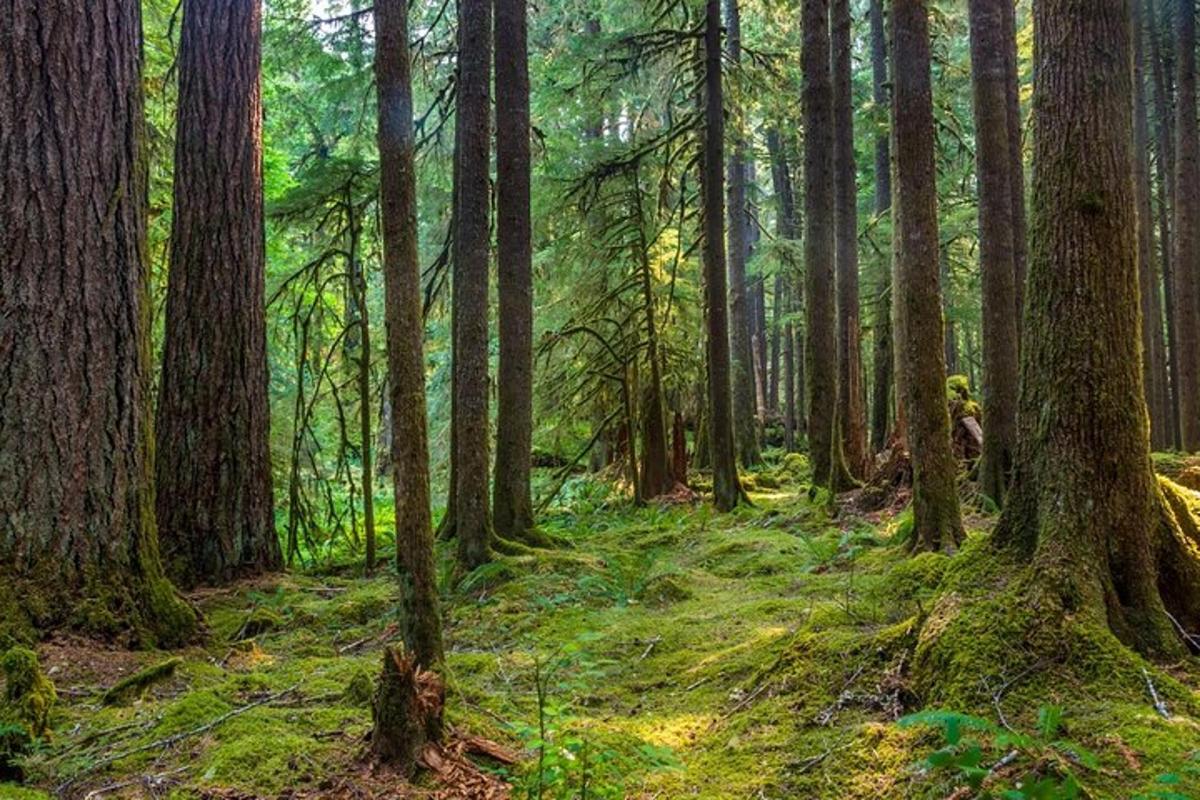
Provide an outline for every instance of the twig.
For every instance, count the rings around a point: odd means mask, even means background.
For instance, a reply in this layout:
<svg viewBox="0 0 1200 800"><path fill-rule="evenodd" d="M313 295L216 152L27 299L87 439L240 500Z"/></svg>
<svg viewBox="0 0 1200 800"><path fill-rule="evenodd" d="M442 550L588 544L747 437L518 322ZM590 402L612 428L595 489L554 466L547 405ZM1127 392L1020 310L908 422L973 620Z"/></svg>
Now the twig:
<svg viewBox="0 0 1200 800"><path fill-rule="evenodd" d="M662 635L658 635L651 639L638 660L641 661L645 660L651 653L656 646L662 639Z"/></svg>
<svg viewBox="0 0 1200 800"><path fill-rule="evenodd" d="M183 772L190 768L192 764L187 764L174 769L154 775L140 775L135 778L106 785L90 791L84 796L84 800L91 800L102 797L107 793L138 784L145 784L149 786L162 782L167 778Z"/></svg>
<svg viewBox="0 0 1200 800"><path fill-rule="evenodd" d="M1143 666L1142 671L1144 677L1156 711L1165 719L1170 719L1170 713L1165 703L1160 697L1155 687L1147 670Z"/></svg>
<svg viewBox="0 0 1200 800"><path fill-rule="evenodd" d="M1164 611L1177 630L1184 639L1187 644L1198 652L1200 652L1200 636L1189 633L1173 615Z"/></svg>

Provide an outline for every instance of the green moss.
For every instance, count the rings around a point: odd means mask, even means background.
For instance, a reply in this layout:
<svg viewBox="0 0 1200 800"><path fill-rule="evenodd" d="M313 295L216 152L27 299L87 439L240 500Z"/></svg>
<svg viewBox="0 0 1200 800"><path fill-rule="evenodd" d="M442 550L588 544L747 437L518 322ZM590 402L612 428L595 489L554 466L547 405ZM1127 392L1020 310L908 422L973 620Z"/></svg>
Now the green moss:
<svg viewBox="0 0 1200 800"><path fill-rule="evenodd" d="M252 639L284 627L285 621L282 616L269 608L259 606L252 609L244 618L240 627L233 637L233 641L242 641Z"/></svg>
<svg viewBox="0 0 1200 800"><path fill-rule="evenodd" d="M364 707L369 706L375 691L375 685L371 674L365 667L356 670L347 685L342 695L342 700L351 706Z"/></svg>
<svg viewBox="0 0 1200 800"><path fill-rule="evenodd" d="M105 691L101 697L101 702L106 705L124 702L143 693L152 686L173 676L178 666L183 663L183 658L173 657L145 668L122 679Z"/></svg>
<svg viewBox="0 0 1200 800"><path fill-rule="evenodd" d="M7 783L0 783L0 800L50 800L51 795L39 790L25 788Z"/></svg>
<svg viewBox="0 0 1200 800"><path fill-rule="evenodd" d="M57 700L57 694L53 684L40 669L37 654L32 650L17 646L9 649L0 660L0 670L5 676L5 692L3 708L13 718L26 726L31 736L42 737L48 735L50 714Z"/></svg>
<svg viewBox="0 0 1200 800"><path fill-rule="evenodd" d="M315 782L322 767L322 755L328 748L309 737L268 728L263 730L229 738L207 753L199 766L202 783L214 786L236 786L266 793L276 793L288 788L297 788L307 782Z"/></svg>
<svg viewBox="0 0 1200 800"><path fill-rule="evenodd" d="M161 719L154 729L157 737L165 736L190 730L210 722L233 708L231 704L211 690L197 690L185 694L168 705L163 709Z"/></svg>

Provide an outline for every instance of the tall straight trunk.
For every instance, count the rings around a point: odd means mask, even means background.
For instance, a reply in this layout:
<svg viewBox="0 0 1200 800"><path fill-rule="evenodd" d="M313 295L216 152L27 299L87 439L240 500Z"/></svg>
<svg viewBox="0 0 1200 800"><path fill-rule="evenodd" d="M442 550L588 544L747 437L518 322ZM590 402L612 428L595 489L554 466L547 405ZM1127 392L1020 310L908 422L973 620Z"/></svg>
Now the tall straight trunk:
<svg viewBox="0 0 1200 800"><path fill-rule="evenodd" d="M1136 197L1133 184L1131 30L1128 0L1042 0L1037 4L1033 216L1025 345L1023 349L1019 444L1015 477L994 541L1029 556L1037 582L1034 599L1042 615L1055 609L1086 624L1106 625L1122 640L1152 654L1177 655L1185 650L1167 614L1191 631L1200 620L1200 562L1179 525L1196 526L1176 494L1167 491L1168 513L1151 464L1140 355Z"/></svg>
<svg viewBox="0 0 1200 800"><path fill-rule="evenodd" d="M1016 37L1015 1L1011 0L1000 0L1002 45L1006 61L1006 76L1004 82L1006 93L1007 119L1007 135L1009 154L1010 199L1012 204L1011 221L1013 236L1013 256L1016 315L1018 330L1018 351L1020 346L1021 327L1028 258L1028 241L1022 133L1023 129L1020 104L1020 79L1018 51Z"/></svg>
<svg viewBox="0 0 1200 800"><path fill-rule="evenodd" d="M768 412L775 413L779 411L780 371L781 372L783 315L785 311L786 278L781 272L775 276L772 298L773 296L769 340L769 356L766 398L766 407Z"/></svg>
<svg viewBox="0 0 1200 800"><path fill-rule="evenodd" d="M944 322L944 355L945 367L949 374L958 374L962 371L959 356L959 345L957 327L951 313L950 298L951 281L949 255L947 247L939 247L939 277L941 285L941 304Z"/></svg>
<svg viewBox="0 0 1200 800"><path fill-rule="evenodd" d="M157 414L157 512L165 563L184 584L219 583L281 566L281 552L274 526L269 433L265 307L265 265L261 154L262 109L260 88L261 10L258 0L217 3L189 0L184 3L180 47L172 235L161 384Z"/></svg>
<svg viewBox="0 0 1200 800"><path fill-rule="evenodd" d="M197 619L166 578L159 557L154 508L146 248L146 183L142 89L140 4L134 0L96 0L86 13L67 5L22 0L7 4L0 61L5 79L0 89L0 250L0 430L0 634L31 641L60 626L78 626L98 635L127 635L133 645L170 647L183 643L195 633Z"/></svg>
<svg viewBox="0 0 1200 800"><path fill-rule="evenodd" d="M1195 0L1177 0L1176 31L1176 174L1174 294L1178 356L1178 384L1181 438L1181 448L1188 453L1200 450L1200 149L1200 128L1197 121Z"/></svg>
<svg viewBox="0 0 1200 800"><path fill-rule="evenodd" d="M730 380L729 316L726 295L723 168L724 160L723 90L721 72L721 0L706 0L706 18L704 38L705 71L703 160L702 169L704 290L706 309L708 406L707 423L715 505L721 511L731 511L744 497L737 473L733 425L733 405Z"/></svg>
<svg viewBox="0 0 1200 800"><path fill-rule="evenodd" d="M499 320L498 414L493 503L493 515L496 532L505 538L523 539L534 525L530 483L533 421L533 306L531 201L530 108L527 44L527 0L495 0L495 49L498 278Z"/></svg>
<svg viewBox="0 0 1200 800"><path fill-rule="evenodd" d="M741 465L747 467L755 465L761 460L757 435L753 355L751 302L746 281L746 263L750 249L748 225L746 140L741 124L734 115L734 138L733 151L728 164L728 259L729 320L732 356L733 423L737 454ZM740 22L738 0L726 0L727 18L727 34L726 45L729 59L736 67L741 58Z"/></svg>
<svg viewBox="0 0 1200 800"><path fill-rule="evenodd" d="M1146 13L1147 33L1150 38L1158 158L1156 164L1159 203L1160 253L1162 267L1163 309L1166 320L1168 357L1167 362L1170 411L1169 424L1173 447L1181 447L1179 380L1179 357L1174 298L1174 231L1172 215L1176 204L1174 134L1172 107L1174 102L1169 78L1172 55L1172 43L1169 37L1164 37L1156 19L1156 0L1151 0L1144 8ZM1160 0L1165 3L1172 0Z"/></svg>
<svg viewBox="0 0 1200 800"><path fill-rule="evenodd" d="M490 78L492 17L492 0L459 0L458 73L456 96L456 172L453 257L453 383L454 403L452 445L454 449L453 524L458 543L459 567L470 570L490 560L492 528L488 505L488 302L490 234L489 229Z"/></svg>
<svg viewBox="0 0 1200 800"><path fill-rule="evenodd" d="M1018 320L1012 309L1016 308L1016 278L1012 191L1007 100L1010 74L1004 34L1004 8L1012 6L1011 0L971 0L969 6L971 55L979 203L980 269L982 282L983 410L984 417L982 453L979 466L979 485L982 492L998 504L1002 504L1010 475L1015 444L1018 370Z"/></svg>
<svg viewBox="0 0 1200 800"><path fill-rule="evenodd" d="M395 502L396 554L405 649L418 669L436 670L444 660L437 587L432 526L423 347L422 289L419 263L412 91L407 0L376 0L374 10L377 42L375 68L379 115L380 192L386 305L391 437L391 464ZM402 757L411 769L425 739L438 737L441 725L440 710L427 720L398 719L377 701L371 749L380 757ZM393 696L399 689L396 671L386 661L378 699Z"/></svg>
<svg viewBox="0 0 1200 800"><path fill-rule="evenodd" d="M1138 220L1138 269L1142 316L1143 381L1151 423L1151 443L1156 450L1170 447L1169 404L1166 382L1166 359L1159 279L1154 252L1154 227L1149 152L1150 144L1145 67L1146 59L1143 12L1144 0L1132 0L1132 28L1134 39L1134 123L1135 184Z"/></svg>
<svg viewBox="0 0 1200 800"><path fill-rule="evenodd" d="M897 248L893 277L897 362L913 467L914 547L921 550L953 549L964 538L956 487L957 465L951 449L945 366L939 345L943 335L939 281L939 252L930 51L927 0L893 0L893 48L892 57L893 93L894 207L898 213Z"/></svg>
<svg viewBox="0 0 1200 800"><path fill-rule="evenodd" d="M783 382L786 401L784 411L785 447L790 453L795 447L795 426L796 422L793 371L794 347L792 323L780 321L793 312L793 288L796 278L790 259L785 261L785 269L776 277L772 367L772 396L777 404L779 383ZM776 202L776 233L779 239L793 245L799 234L793 183L786 152L778 128L770 127L766 137L771 166L772 186Z"/></svg>
<svg viewBox="0 0 1200 800"><path fill-rule="evenodd" d="M835 491L853 484L842 457L836 417L837 397L837 346L836 327L834 161L833 136L833 93L831 75L829 24L830 14L829 0L803 0L802 5L802 100L805 135L805 182L804 247L806 270L806 341L805 354L807 379L809 450L815 483Z"/></svg>
<svg viewBox="0 0 1200 800"><path fill-rule="evenodd" d="M644 391L641 411L642 419L643 450L639 483L641 500L650 499L669 493L674 487L676 476L672 468L666 429L658 324L653 290L650 245L645 233L648 222L642 202L644 195L639 182L632 193L636 206L635 210L638 228L638 243L635 254L640 270L649 381ZM686 451L683 475L686 484Z"/></svg>
<svg viewBox="0 0 1200 800"><path fill-rule="evenodd" d="M348 188L346 202L351 218L350 224L349 271L352 295L355 307L351 324L358 327L357 387L359 395L359 414L361 449L361 488L363 495L363 502L365 549L365 567L368 574L373 573L376 565L376 533L374 517L374 482L370 372L371 347L369 310L367 304L367 280L366 271L359 254L360 228L354 214L353 201Z"/></svg>
<svg viewBox="0 0 1200 800"><path fill-rule="evenodd" d="M877 292L874 326L874 353L870 432L870 444L873 451L880 452L886 447L890 420L894 359L892 348L891 300L892 296L891 269L880 270L881 282ZM883 0L870 0L870 20L873 100L877 108L886 114L890 105L889 82L887 69L888 51L883 5ZM891 211L891 157L888 133L880 131L875 135L874 160L875 186L874 209L876 217L881 219Z"/></svg>
<svg viewBox="0 0 1200 800"><path fill-rule="evenodd" d="M857 197L857 169L854 150L854 104L852 78L852 24L849 0L831 0L831 59L834 135L835 248L835 273L837 301L837 363L838 377L836 426L846 465L852 476L865 477L868 467L866 415L861 346L857 241L858 234Z"/></svg>

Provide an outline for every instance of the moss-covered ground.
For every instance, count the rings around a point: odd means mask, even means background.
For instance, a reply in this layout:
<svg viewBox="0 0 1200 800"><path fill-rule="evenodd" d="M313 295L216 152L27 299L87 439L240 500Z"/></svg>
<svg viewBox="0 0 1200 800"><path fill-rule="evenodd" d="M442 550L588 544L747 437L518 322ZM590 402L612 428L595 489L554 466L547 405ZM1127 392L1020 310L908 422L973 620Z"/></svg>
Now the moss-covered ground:
<svg viewBox="0 0 1200 800"><path fill-rule="evenodd" d="M565 546L497 562L461 579L452 577L450 549L442 553L451 692L447 720L455 730L495 740L523 754L517 766L483 765L503 772L521 798L739 798L1200 797L1200 668L1194 663L1137 667L1124 656L1105 669L1108 641L1098 636L1091 674L1059 672L1053 663L1012 673L1005 653L973 651L970 631L956 631L961 658L940 668L971 672L979 691L946 697L917 678L924 642L943 617L953 629L954 605L980 567L989 519L975 517L970 540L960 555L909 557L900 543L906 520L831 514L823 497L811 498L795 456L751 476L753 507L720 516L704 505L631 508L585 496L545 519L543 528ZM181 651L129 654L62 637L41 646L39 656L60 697L50 717L51 735L21 761L26 787L0 783L0 797L139 797L210 798L410 796L400 783L372 771L364 759L369 701L383 646L395 636L395 586L387 574L368 579L338 570L289 574L194 596L210 627L206 644ZM106 698L103 691L141 670L148 671ZM1005 610L998 602L996 625L1003 630Z"/></svg>

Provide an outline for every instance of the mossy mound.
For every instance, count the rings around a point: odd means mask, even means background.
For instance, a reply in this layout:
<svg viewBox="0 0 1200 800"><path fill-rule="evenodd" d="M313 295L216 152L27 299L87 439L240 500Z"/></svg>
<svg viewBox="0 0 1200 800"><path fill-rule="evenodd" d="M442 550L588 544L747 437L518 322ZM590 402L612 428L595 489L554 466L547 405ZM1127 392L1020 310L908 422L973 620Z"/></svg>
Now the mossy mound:
<svg viewBox="0 0 1200 800"><path fill-rule="evenodd" d="M8 717L10 721L24 725L31 737L40 738L49 734L50 713L58 700L54 685L41 670L36 652L19 646L9 649L0 659L0 670L5 678L5 690L4 701L0 708L0 715Z"/></svg>

